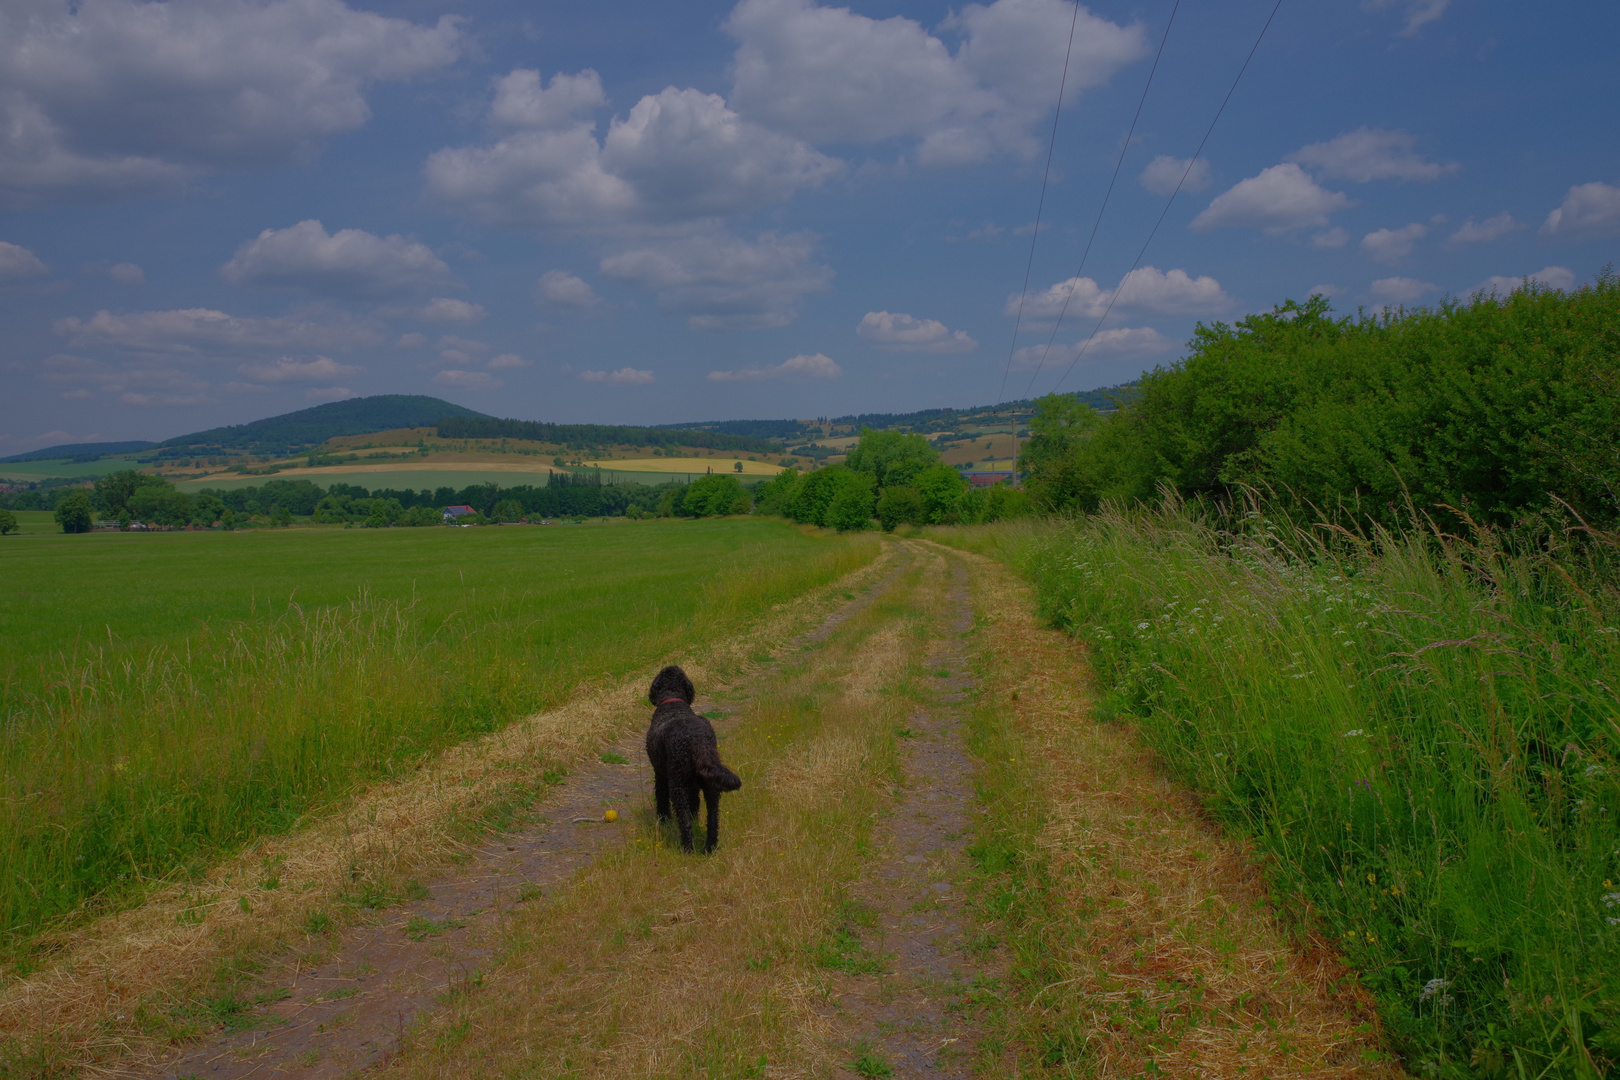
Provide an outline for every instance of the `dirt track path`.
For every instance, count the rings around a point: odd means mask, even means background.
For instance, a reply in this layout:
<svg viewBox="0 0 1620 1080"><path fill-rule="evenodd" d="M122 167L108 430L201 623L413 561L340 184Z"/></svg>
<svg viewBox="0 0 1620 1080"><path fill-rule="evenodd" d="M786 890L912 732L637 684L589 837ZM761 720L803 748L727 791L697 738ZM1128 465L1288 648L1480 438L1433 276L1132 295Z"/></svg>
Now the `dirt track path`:
<svg viewBox="0 0 1620 1080"><path fill-rule="evenodd" d="M477 986L481 970L500 949L509 913L551 894L606 850L623 845L639 823L630 809L646 802L653 783L640 728L632 726L591 765L578 769L538 808L542 816L527 828L486 838L460 871L424 886L424 896L387 908L373 924L329 935L330 948L307 964L303 957L262 979L285 994L232 1025L242 1029L207 1038L154 1067L126 1069L120 1075L181 1080L192 1077L231 1080L261 1073L317 1080L346 1076L389 1060L411 1027L425 1014ZM786 652L817 650L846 622L886 591L910 562L901 558L874 583L833 610L817 627L786 644ZM724 693L728 711L746 701L750 688L746 682ZM715 702L700 696L695 707L715 716ZM616 823L603 820L609 808L621 815ZM728 721L717 718L716 726L723 739Z"/></svg>
<svg viewBox="0 0 1620 1080"><path fill-rule="evenodd" d="M545 820L486 841L457 871L430 882L426 894L320 943L323 955L262 976L288 996L259 1008L253 1029L210 1037L139 1077L332 1077L362 1074L408 1080L473 1076L849 1078L1045 1075L1049 1067L1090 1076L1324 1077L1390 1075L1330 956L1300 956L1270 913L1243 852L1216 835L1125 729L1091 722L1084 655L1070 638L1036 625L1026 592L1001 565L924 542L906 542L814 627L773 646L778 664L700 691L699 707L716 714L723 755L746 775L713 857L682 856L650 819L650 783L637 720L608 749L627 761L580 764L538 807ZM1024 839L1026 865L1046 867L1037 918L992 917L975 901L994 876L969 862L968 845L994 832ZM1040 986L1008 961L1040 944Z"/></svg>
<svg viewBox="0 0 1620 1080"><path fill-rule="evenodd" d="M968 1078L974 1071L978 1034L965 998L974 982L993 975L997 964L988 952L969 953L970 923L961 882L967 869L965 850L980 812L971 781L972 763L963 744L961 705L974 688L967 635L974 625L966 569L953 561L944 578L942 609L936 615L937 641L925 661L929 703L908 716L900 758L901 779L892 811L881 820L873 838L874 855L851 891L867 917L852 928L884 967L880 973L845 976L835 988L837 1007L872 1069L879 1060L900 1077Z"/></svg>

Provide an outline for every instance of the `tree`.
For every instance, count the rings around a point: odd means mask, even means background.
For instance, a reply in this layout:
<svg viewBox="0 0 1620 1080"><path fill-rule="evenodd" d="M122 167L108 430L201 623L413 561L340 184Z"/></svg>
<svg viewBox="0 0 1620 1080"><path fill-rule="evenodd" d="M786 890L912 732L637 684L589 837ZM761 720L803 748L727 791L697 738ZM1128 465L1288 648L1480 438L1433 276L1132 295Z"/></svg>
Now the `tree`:
<svg viewBox="0 0 1620 1080"><path fill-rule="evenodd" d="M733 471L739 474L745 470L741 461L738 460L734 462Z"/></svg>
<svg viewBox="0 0 1620 1080"><path fill-rule="evenodd" d="M8 509L0 508L0 536L7 535L18 531L19 527L15 515Z"/></svg>
<svg viewBox="0 0 1620 1080"><path fill-rule="evenodd" d="M169 526L183 525L190 520L192 511L192 499L165 483L160 486L152 485L141 485L128 499L124 508L135 519L148 523Z"/></svg>
<svg viewBox="0 0 1620 1080"><path fill-rule="evenodd" d="M93 525L93 508L89 493L83 490L77 490L62 499L55 510L55 519L65 533L73 534L89 532Z"/></svg>
<svg viewBox="0 0 1620 1080"><path fill-rule="evenodd" d="M117 517L126 509L131 498L139 491L144 489L173 490L173 486L161 477L132 470L122 470L100 478L95 483L95 497L108 516Z"/></svg>
<svg viewBox="0 0 1620 1080"><path fill-rule="evenodd" d="M939 461L939 453L922 435L889 430L877 431L865 428L855 448L847 456L845 464L851 470L871 475L876 487L881 488L893 485L911 485L922 470Z"/></svg>
<svg viewBox="0 0 1620 1080"><path fill-rule="evenodd" d="M801 480L802 475L797 468L784 468L770 481L757 487L754 492L755 514L788 516L788 508Z"/></svg>
<svg viewBox="0 0 1620 1080"><path fill-rule="evenodd" d="M411 527L422 527L442 524L442 517L441 513L427 506L414 506L407 511L399 524Z"/></svg>
<svg viewBox="0 0 1620 1080"><path fill-rule="evenodd" d="M711 474L698 479L688 487L682 499L679 512L684 516L699 517L747 513L753 502L733 475Z"/></svg>
<svg viewBox="0 0 1620 1080"><path fill-rule="evenodd" d="M516 499L507 498L498 502L491 508L490 517L491 521L507 523L516 522L523 516L523 507Z"/></svg>
<svg viewBox="0 0 1620 1080"><path fill-rule="evenodd" d="M885 532L891 532L900 524L921 525L926 520L921 493L915 488L904 485L895 485L883 489L878 499L876 509L877 518Z"/></svg>

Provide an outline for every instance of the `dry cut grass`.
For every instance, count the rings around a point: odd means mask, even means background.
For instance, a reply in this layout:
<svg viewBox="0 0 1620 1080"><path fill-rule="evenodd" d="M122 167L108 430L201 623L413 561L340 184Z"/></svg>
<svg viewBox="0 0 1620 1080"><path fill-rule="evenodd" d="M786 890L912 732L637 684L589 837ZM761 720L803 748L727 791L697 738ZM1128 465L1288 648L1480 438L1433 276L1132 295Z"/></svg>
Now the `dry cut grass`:
<svg viewBox="0 0 1620 1080"><path fill-rule="evenodd" d="M992 822L978 853L987 878L984 899L1016 951L1011 996L1000 1015L1009 1074L1120 1077L1159 1073L1182 1077L1332 1077L1400 1075L1384 1053L1369 1008L1322 941L1294 942L1275 918L1248 852L1223 839L1125 728L1090 720L1090 679L1082 646L1067 635L1038 626L1028 590L1000 565L977 555L961 554L973 567L986 656L975 742Z"/></svg>
<svg viewBox="0 0 1620 1080"><path fill-rule="evenodd" d="M709 857L684 856L657 830L645 805L635 815L640 834L625 848L599 859L555 898L512 915L503 958L482 976L480 988L424 1021L391 1064L390 1075L423 1079L477 1074L631 1078L826 1076L845 1056L828 1002L829 974L820 961L848 884L858 872L866 839L894 767L894 729L906 707L893 691L919 662L918 639L907 631L915 576L842 625L825 646L750 690L738 725L726 732L721 752L746 781L742 793L727 797L720 850Z"/></svg>
<svg viewBox="0 0 1620 1080"><path fill-rule="evenodd" d="M339 924L364 917L363 907L394 894L411 878L428 878L465 854L491 823L542 798L546 788L645 718L645 681L582 684L567 703L446 751L407 777L377 785L294 833L264 839L195 880L154 888L143 905L60 933L48 942L51 962L0 991L0 1074L36 1075L82 1068L95 1072L157 1059L173 1041L194 1035L211 1021L188 1006L225 970L248 966L295 943L312 944L307 929L318 915ZM892 549L846 576L765 612L750 627L678 659L706 691L751 674L786 640L816 625L850 596L887 572L895 559Z"/></svg>

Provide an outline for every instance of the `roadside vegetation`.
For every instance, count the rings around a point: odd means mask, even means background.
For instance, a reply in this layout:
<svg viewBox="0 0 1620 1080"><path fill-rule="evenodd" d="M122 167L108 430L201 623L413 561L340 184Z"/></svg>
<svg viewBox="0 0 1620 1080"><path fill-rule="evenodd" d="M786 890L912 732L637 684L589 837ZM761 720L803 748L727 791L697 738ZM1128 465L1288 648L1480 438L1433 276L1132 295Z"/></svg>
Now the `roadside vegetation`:
<svg viewBox="0 0 1620 1080"><path fill-rule="evenodd" d="M5 603L0 604L0 710L8 717L0 750L0 925L12 963L26 970L31 939L61 920L130 903L167 875L197 871L255 835L292 828L303 815L449 746L559 702L585 681L623 675L681 646L704 640L873 558L876 544L807 534L776 521L549 530L498 529L171 535L136 545L117 535L91 535L70 544L41 537L9 541Z"/></svg>
<svg viewBox="0 0 1620 1080"><path fill-rule="evenodd" d="M1275 902L1305 935L1322 934L1355 970L1401 1056L1421 1076L1599 1077L1620 1068L1620 568L1617 352L1620 348L1620 282L1608 275L1569 295L1530 286L1510 296L1372 318L1334 320L1321 299L1199 332L1187 359L1146 376L1134 398L1106 421L1062 398L1041 402L1024 464L1032 497L1068 520L941 533L941 539L1002 555L1033 580L1043 617L1085 642L1098 677L1097 717L1131 725L1222 822L1256 847Z"/></svg>

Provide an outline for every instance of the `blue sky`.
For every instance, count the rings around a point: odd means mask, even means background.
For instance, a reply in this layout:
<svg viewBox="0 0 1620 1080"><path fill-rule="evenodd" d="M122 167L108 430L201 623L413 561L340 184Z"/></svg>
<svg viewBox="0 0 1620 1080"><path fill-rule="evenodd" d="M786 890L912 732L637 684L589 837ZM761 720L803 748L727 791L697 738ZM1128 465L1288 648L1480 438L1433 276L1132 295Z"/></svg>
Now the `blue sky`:
<svg viewBox="0 0 1620 1080"><path fill-rule="evenodd" d="M1592 3L1509 4L1484 0L1285 0L1199 162L1186 165L1275 0L1182 3L1084 269L1075 274L1174 2L1069 4L1049 0L960 5L872 0L845 9L802 0L565 4L484 0L6 0L0 25L0 454L79 439L158 438L357 395L428 392L502 417L628 423L901 411L1113 384L1175 358L1194 326L1325 290L1338 310L1431 302L1533 275L1555 288L1590 280L1620 250L1620 139L1611 104L1620 5ZM1015 349L1013 332L1070 23L1076 26L1044 215ZM1136 273L1122 281L1181 175L1188 178Z"/></svg>

